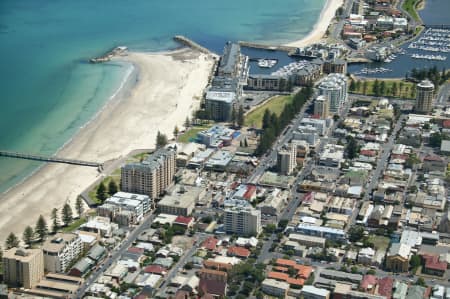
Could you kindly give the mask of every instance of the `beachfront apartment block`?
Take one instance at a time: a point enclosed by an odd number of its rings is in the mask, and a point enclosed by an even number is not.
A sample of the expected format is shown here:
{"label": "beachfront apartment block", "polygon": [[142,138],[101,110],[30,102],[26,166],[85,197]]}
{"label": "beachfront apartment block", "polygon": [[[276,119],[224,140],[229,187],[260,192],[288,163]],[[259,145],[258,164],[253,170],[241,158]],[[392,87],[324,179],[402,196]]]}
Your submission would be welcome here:
{"label": "beachfront apartment block", "polygon": [[81,239],[77,234],[69,233],[59,233],[54,236],[46,240],[43,246],[44,263],[44,267],[46,271],[59,273],[64,273],[68,269],[69,265],[81,255],[83,249],[83,245]]}
{"label": "beachfront apartment block", "polygon": [[433,97],[434,89],[434,85],[431,81],[427,80],[424,80],[417,84],[416,89],[416,103],[415,108],[416,112],[421,113],[428,113],[432,111]]}
{"label": "beachfront apartment block", "polygon": [[3,281],[11,287],[22,287],[29,289],[35,287],[44,275],[44,258],[42,249],[33,249],[13,248],[3,252],[3,256],[2,260],[3,266]]}
{"label": "beachfront apartment block", "polygon": [[236,99],[236,92],[217,91],[213,91],[209,90],[206,94],[205,102],[206,110],[208,113],[210,118],[217,121],[229,121],[231,118],[234,103]]}
{"label": "beachfront apartment block", "polygon": [[333,73],[325,77],[318,86],[319,94],[328,98],[329,104],[329,111],[335,113],[339,112],[342,106],[347,99],[348,86],[347,85],[347,80],[344,74],[338,73]]}
{"label": "beachfront apartment block", "polygon": [[224,220],[224,227],[226,232],[229,233],[241,235],[258,235],[261,231],[261,211],[257,210],[250,206],[236,205],[238,206],[230,207],[225,209]]}
{"label": "beachfront apartment block", "polygon": [[152,199],[158,198],[165,191],[168,186],[172,184],[175,172],[176,158],[176,150],[168,148],[164,148],[158,150],[145,159],[143,162],[126,164],[121,170],[121,191],[147,195]]}
{"label": "beachfront apartment block", "polygon": [[147,195],[130,193],[126,192],[118,192],[109,198],[105,200],[105,204],[108,205],[117,207],[119,211],[128,211],[132,213],[134,218],[138,221],[142,219],[146,213],[150,211],[153,204],[153,200]]}

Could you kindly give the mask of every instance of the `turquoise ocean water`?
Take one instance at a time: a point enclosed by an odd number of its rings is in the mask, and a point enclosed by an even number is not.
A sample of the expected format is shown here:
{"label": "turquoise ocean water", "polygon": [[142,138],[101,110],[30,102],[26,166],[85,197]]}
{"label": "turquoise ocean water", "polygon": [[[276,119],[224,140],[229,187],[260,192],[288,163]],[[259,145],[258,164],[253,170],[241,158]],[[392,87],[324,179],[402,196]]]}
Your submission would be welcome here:
{"label": "turquoise ocean water", "polygon": [[[127,45],[131,50],[156,51],[175,48],[172,37],[177,34],[183,34],[217,52],[221,51],[226,40],[244,40],[264,42],[285,42],[301,38],[311,31],[326,0],[235,0],[223,1],[201,0],[173,0],[169,1],[155,0],[76,0],[0,0],[0,104],[0,149],[49,155],[54,153],[69,140],[95,114],[117,89],[129,66],[118,64],[91,65],[85,62],[90,57],[101,54],[116,45]],[[37,162],[0,158],[0,192],[5,191],[41,165]]]}

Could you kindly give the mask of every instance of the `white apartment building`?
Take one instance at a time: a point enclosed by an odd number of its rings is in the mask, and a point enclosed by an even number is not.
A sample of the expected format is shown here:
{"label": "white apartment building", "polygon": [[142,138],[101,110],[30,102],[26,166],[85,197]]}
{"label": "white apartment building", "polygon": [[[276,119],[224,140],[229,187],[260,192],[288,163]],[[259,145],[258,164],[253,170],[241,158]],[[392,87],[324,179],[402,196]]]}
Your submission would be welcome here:
{"label": "white apartment building", "polygon": [[238,206],[230,207],[225,209],[224,222],[225,231],[228,233],[234,233],[240,235],[258,235],[261,231],[261,211],[257,210],[250,206],[236,205]]}
{"label": "white apartment building", "polygon": [[135,214],[136,219],[138,220],[142,219],[145,214],[150,211],[153,202],[148,195],[143,195],[124,192],[117,192],[111,197],[105,200],[105,204],[110,204],[119,207],[123,211],[129,211]]}
{"label": "white apartment building", "polygon": [[286,175],[290,175],[295,168],[296,166],[296,150],[297,150],[295,145],[291,144],[292,145],[285,146],[278,150],[277,157],[277,167],[280,174]]}
{"label": "white apartment building", "polygon": [[332,73],[322,80],[318,87],[319,95],[327,97],[329,102],[329,111],[334,113],[338,113],[343,104],[347,99],[347,80],[344,74],[336,73]]}
{"label": "white apartment building", "polygon": [[59,233],[54,236],[46,240],[43,246],[44,263],[44,267],[46,271],[59,273],[64,273],[67,269],[70,264],[81,255],[83,248],[82,240],[78,235],[71,233]]}

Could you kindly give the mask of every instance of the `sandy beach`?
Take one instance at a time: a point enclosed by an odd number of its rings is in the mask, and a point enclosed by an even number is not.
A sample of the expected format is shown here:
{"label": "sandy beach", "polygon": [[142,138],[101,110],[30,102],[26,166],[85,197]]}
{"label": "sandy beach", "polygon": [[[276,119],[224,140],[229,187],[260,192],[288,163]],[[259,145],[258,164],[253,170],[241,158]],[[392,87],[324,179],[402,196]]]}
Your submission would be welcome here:
{"label": "sandy beach", "polygon": [[[191,115],[192,111],[199,106],[201,97],[213,65],[213,57],[186,49],[163,53],[129,53],[127,57],[119,58],[133,64],[136,70],[128,77],[134,82],[127,82],[117,97],[109,101],[93,120],[76,135],[73,140],[59,152],[58,156],[82,160],[103,162],[123,157],[133,150],[138,149],[153,148],[158,130],[166,134],[171,138],[175,125],[182,126],[186,117]],[[40,213],[49,218],[51,210],[55,207],[59,209],[68,201],[73,205],[76,197],[102,175],[94,168],[60,164],[47,164],[23,182],[0,196],[0,240],[4,240],[11,231],[21,237],[24,229],[27,225],[34,226]]]}
{"label": "sandy beach", "polygon": [[296,41],[291,42],[286,44],[286,46],[299,47],[304,47],[310,44],[316,43],[321,40],[326,32],[329,25],[332,20],[335,16],[335,14],[338,8],[343,5],[344,1],[342,0],[327,0],[326,4],[321,12],[320,16],[313,29],[308,35],[301,39]]}

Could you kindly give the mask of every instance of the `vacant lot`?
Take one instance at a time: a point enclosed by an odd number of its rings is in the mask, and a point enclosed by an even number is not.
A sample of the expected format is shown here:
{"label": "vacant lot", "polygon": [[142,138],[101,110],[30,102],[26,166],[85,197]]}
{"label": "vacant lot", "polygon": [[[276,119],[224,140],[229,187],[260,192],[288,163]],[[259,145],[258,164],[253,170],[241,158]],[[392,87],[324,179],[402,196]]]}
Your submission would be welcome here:
{"label": "vacant lot", "polygon": [[249,112],[245,117],[245,126],[253,126],[261,129],[263,116],[266,109],[277,114],[278,117],[283,110],[285,105],[292,103],[294,97],[290,96],[276,96],[271,98],[262,105]]}

